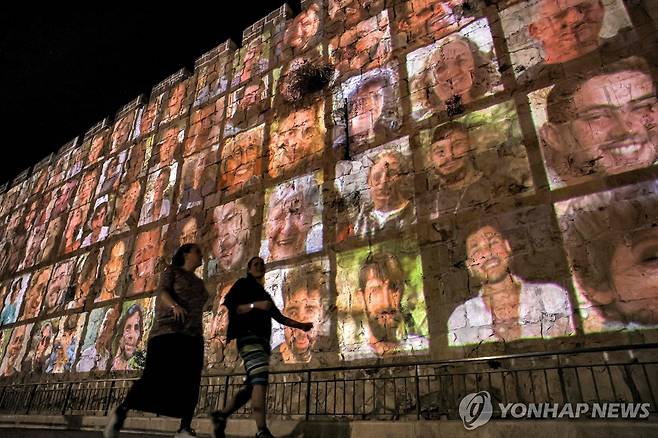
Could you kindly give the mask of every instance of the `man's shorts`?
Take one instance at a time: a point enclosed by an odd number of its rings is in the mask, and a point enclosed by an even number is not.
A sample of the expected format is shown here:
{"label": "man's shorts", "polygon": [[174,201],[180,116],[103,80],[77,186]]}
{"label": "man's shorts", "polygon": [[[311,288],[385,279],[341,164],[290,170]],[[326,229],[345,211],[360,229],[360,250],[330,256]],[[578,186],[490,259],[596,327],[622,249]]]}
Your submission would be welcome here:
{"label": "man's shorts", "polygon": [[246,336],[237,340],[239,354],[243,361],[247,375],[247,384],[252,385],[267,385],[269,372],[270,348],[269,344],[266,340],[256,336]]}

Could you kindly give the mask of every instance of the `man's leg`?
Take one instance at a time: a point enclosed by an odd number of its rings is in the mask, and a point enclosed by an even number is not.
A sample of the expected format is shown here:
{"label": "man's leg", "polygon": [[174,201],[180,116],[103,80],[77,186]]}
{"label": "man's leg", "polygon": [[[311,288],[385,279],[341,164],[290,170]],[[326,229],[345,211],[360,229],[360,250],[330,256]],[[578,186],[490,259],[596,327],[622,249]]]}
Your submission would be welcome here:
{"label": "man's leg", "polygon": [[242,387],[223,409],[218,412],[225,417],[228,417],[245,405],[252,397],[254,387],[248,383]]}

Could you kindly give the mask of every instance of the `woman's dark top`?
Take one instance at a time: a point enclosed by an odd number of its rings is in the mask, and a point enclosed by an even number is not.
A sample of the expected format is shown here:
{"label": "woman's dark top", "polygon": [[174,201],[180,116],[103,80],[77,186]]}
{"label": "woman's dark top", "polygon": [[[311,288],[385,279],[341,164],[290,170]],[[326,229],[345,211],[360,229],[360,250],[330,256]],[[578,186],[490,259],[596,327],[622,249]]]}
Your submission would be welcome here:
{"label": "woman's dark top", "polygon": [[[227,340],[238,339],[250,335],[255,335],[265,340],[269,343],[272,329],[271,318],[277,319],[278,316],[282,316],[270,296],[263,287],[252,275],[248,274],[247,277],[239,279],[231,288],[224,299],[223,304],[228,310],[229,320],[227,332]],[[242,314],[237,314],[237,306],[252,303],[257,301],[271,301],[271,307],[269,311],[263,311],[255,308],[246,313]]]}
{"label": "woman's dark top", "polygon": [[[181,333],[193,336],[203,336],[203,308],[209,296],[203,281],[192,272],[170,264],[162,273],[157,291],[156,305],[154,323],[150,334],[150,338],[164,334]],[[173,310],[165,304],[161,297],[163,291],[168,292],[176,303],[177,303],[188,312],[183,321],[176,321]]]}

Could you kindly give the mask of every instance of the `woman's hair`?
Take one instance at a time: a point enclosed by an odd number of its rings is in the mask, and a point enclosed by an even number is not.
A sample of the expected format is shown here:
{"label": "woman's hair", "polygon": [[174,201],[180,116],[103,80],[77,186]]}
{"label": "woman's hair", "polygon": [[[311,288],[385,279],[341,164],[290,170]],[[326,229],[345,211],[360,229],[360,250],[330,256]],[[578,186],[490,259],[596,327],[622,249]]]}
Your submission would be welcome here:
{"label": "woman's hair", "polygon": [[183,266],[185,262],[185,258],[184,255],[191,252],[194,248],[199,246],[195,243],[187,243],[180,246],[172,258],[172,265],[179,267]]}
{"label": "woman's hair", "polygon": [[249,275],[249,270],[253,262],[257,259],[261,259],[261,257],[259,256],[254,256],[250,258],[247,264],[247,272]]}

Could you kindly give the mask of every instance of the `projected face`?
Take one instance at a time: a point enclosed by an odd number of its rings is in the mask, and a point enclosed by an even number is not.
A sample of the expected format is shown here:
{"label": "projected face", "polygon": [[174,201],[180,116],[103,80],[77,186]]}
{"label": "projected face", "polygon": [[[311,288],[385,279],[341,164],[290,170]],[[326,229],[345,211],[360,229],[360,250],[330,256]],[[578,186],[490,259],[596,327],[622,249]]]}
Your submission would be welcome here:
{"label": "projected face", "polygon": [[111,149],[113,152],[119,149],[123,145],[128,142],[130,137],[132,124],[133,120],[133,113],[131,112],[121,117],[115,124],[113,132],[111,136]]}
{"label": "projected face", "polygon": [[157,168],[159,168],[170,165],[172,162],[177,148],[179,135],[182,131],[176,127],[169,127],[164,132],[162,139],[158,145],[159,156],[158,157]]}
{"label": "projected face", "polygon": [[222,97],[214,102],[199,109],[193,112],[191,116],[189,131],[183,147],[183,155],[186,156],[196,153],[207,147],[218,143],[224,114],[225,98]]}
{"label": "projected face", "polygon": [[403,197],[400,189],[402,178],[402,169],[399,155],[395,153],[386,151],[379,155],[376,159],[375,164],[370,168],[367,182],[370,195],[376,210],[383,211],[389,211],[396,210],[403,207],[406,201]]}
{"label": "projected face", "polygon": [[169,182],[170,172],[168,168],[164,168],[158,175],[155,180],[153,194],[153,209],[155,217],[152,219],[157,220],[161,216],[160,213],[163,200],[165,195],[165,191],[168,186]]}
{"label": "projected face", "polygon": [[56,252],[58,243],[64,227],[64,221],[63,216],[58,216],[49,222],[44,238],[41,243],[41,253],[40,260],[44,261],[48,260],[54,256]]}
{"label": "projected face", "polygon": [[128,310],[119,324],[119,334],[118,349],[113,363],[112,370],[128,370],[127,362],[133,357],[141,340],[143,333],[143,309],[138,304],[134,304]]}
{"label": "projected face", "polygon": [[620,173],[652,165],[658,157],[658,106],[655,87],[649,74],[635,70],[628,70],[615,73],[598,75],[587,80],[573,94],[571,101],[557,103],[554,105],[568,105],[563,117],[568,120],[563,123],[552,123],[549,107],[549,122],[542,127],[542,137],[549,148],[568,165],[569,169],[555,169],[568,181],[570,177],[588,175],[594,171],[609,174]]}
{"label": "projected face", "polygon": [[105,224],[108,212],[108,204],[107,199],[98,203],[97,204],[94,210],[89,221],[89,229],[90,231],[85,238],[83,243],[84,247],[93,244],[104,239],[107,235],[107,231]]}
{"label": "projected face", "polygon": [[179,231],[179,237],[178,242],[179,246],[180,246],[186,243],[193,243],[197,242],[198,226],[198,222],[196,217],[190,216],[179,223],[178,227]]}
{"label": "projected face", "polygon": [[73,300],[67,304],[67,309],[78,308],[84,306],[86,300],[89,295],[97,277],[99,259],[101,255],[101,251],[96,250],[79,257],[76,266],[76,270],[77,278],[75,284],[75,292]]}
{"label": "projected face", "polygon": [[52,322],[49,321],[42,323],[38,333],[33,338],[30,354],[28,357],[31,372],[41,372],[45,371],[46,362],[48,358],[55,335]]}
{"label": "projected face", "polygon": [[386,85],[383,79],[380,81],[372,81],[360,87],[353,97],[348,113],[349,121],[349,131],[351,136],[366,136],[368,139],[374,137],[374,132],[375,122],[381,117],[384,106],[384,96],[383,89]]}
{"label": "projected face", "polygon": [[182,113],[185,98],[186,90],[186,82],[184,81],[178,83],[171,91],[167,105],[165,116],[166,120],[170,120],[176,117]]}
{"label": "projected face", "polygon": [[455,128],[444,132],[434,139],[430,147],[430,158],[435,172],[440,181],[447,185],[454,185],[466,179],[469,173],[473,171],[472,164],[470,158],[471,147],[468,132],[464,129]]}
{"label": "projected face", "polygon": [[508,271],[511,255],[511,248],[509,243],[498,230],[491,226],[487,225],[467,237],[466,244],[468,269],[472,276],[485,283],[497,283],[510,276]]}
{"label": "projected face", "polygon": [[123,186],[119,197],[117,198],[115,216],[112,229],[119,229],[125,224],[130,224],[135,222],[136,208],[141,190],[141,182],[138,180],[133,182],[128,186]]}
{"label": "projected face", "polygon": [[434,91],[442,101],[446,101],[453,96],[457,95],[461,97],[464,104],[471,100],[470,92],[474,84],[474,80],[476,67],[473,55],[467,42],[463,39],[456,39],[446,43],[436,52],[435,56],[431,57],[433,67],[432,72],[435,84]]}
{"label": "projected face", "polygon": [[318,118],[318,106],[312,107],[293,112],[281,120],[277,128],[272,130],[269,150],[271,159],[268,168],[269,175],[274,178],[289,170],[314,153],[320,152],[324,148],[323,133],[323,127]]}
{"label": "projected face", "polygon": [[27,342],[28,330],[27,332],[28,325],[20,325],[22,326],[15,327],[6,348],[5,358],[4,358],[3,363],[2,376],[7,377],[11,376],[16,372],[20,371],[21,351],[25,342]]}
{"label": "projected face", "polygon": [[380,0],[330,0],[328,7],[329,16],[332,22],[337,23],[344,23],[344,27],[350,27],[367,18],[369,10],[375,9],[381,7],[383,2]]}
{"label": "projected face", "polygon": [[84,175],[80,184],[76,198],[73,206],[78,207],[88,202],[93,196],[99,177],[100,168],[96,168],[91,170]]}
{"label": "projected face", "polygon": [[141,116],[140,125],[140,135],[143,135],[152,131],[153,129],[156,116],[158,109],[159,103],[159,99],[157,99],[149,103],[143,111]]}
{"label": "projected face", "polygon": [[51,268],[47,268],[34,273],[25,296],[25,307],[23,311],[23,315],[21,319],[23,320],[36,317],[39,313],[49,279],[51,274]]}
{"label": "projected face", "polygon": [[363,21],[330,41],[329,46],[330,59],[340,73],[344,74],[350,71],[364,71],[368,69],[381,66],[388,61],[391,51],[390,30],[387,12],[385,11],[378,15]]}
{"label": "projected face", "polygon": [[311,322],[315,325],[312,330],[308,332],[288,327],[284,327],[284,336],[289,354],[283,356],[286,363],[302,362],[306,362],[310,361],[313,348],[316,342],[320,325],[324,317],[324,312],[322,300],[322,292],[319,288],[310,288],[300,284],[299,286],[289,290],[284,291],[285,299],[283,314],[294,320],[305,322]]}
{"label": "projected face", "polygon": [[87,165],[93,164],[99,161],[99,160],[103,155],[104,146],[105,142],[105,132],[100,134],[96,134],[93,138],[91,142],[90,148],[87,160]]}
{"label": "projected face", "polygon": [[398,277],[402,275],[399,263],[391,254],[386,257],[381,257],[381,261],[374,259],[372,263],[367,263],[362,266],[360,274],[361,291],[364,301],[365,311],[372,336],[379,342],[398,342],[397,332],[402,321],[401,306],[401,299],[403,291],[403,284]]}
{"label": "projected face", "polygon": [[115,308],[109,308],[105,314],[99,328],[95,344],[97,351],[105,351],[110,350],[112,337],[114,333],[120,314]]}
{"label": "projected face", "polygon": [[28,267],[33,265],[38,259],[38,255],[41,250],[41,243],[45,235],[47,229],[47,225],[41,225],[33,228],[28,239],[26,248],[25,257],[22,263],[21,262],[21,267]]}
{"label": "projected face", "polygon": [[598,48],[599,44],[599,33],[602,27],[605,10],[601,0],[540,0],[537,14],[528,29],[531,36],[540,42],[544,50],[544,61],[548,64],[562,63],[577,58]]}
{"label": "projected face", "polygon": [[160,250],[160,229],[156,229],[140,233],[136,239],[134,247],[134,252],[130,269],[130,273],[133,284],[132,289],[132,293],[137,293],[155,288],[155,275],[156,267]]}
{"label": "projected face", "polygon": [[295,48],[301,51],[309,47],[311,43],[318,34],[320,23],[320,7],[316,2],[295,17],[293,21],[286,30],[284,34],[284,44],[289,47]]}
{"label": "projected face", "polygon": [[77,208],[70,213],[68,221],[64,234],[64,253],[68,253],[76,250],[80,247],[83,227],[86,220],[86,213],[88,206]]}
{"label": "projected face", "polygon": [[245,184],[259,175],[261,170],[260,153],[263,132],[262,127],[258,127],[246,132],[238,134],[234,137],[227,139],[221,152],[222,172],[221,178],[222,186],[228,188],[232,191],[239,190]]}
{"label": "projected face", "polygon": [[100,294],[96,301],[100,301],[106,299],[110,299],[119,296],[118,285],[123,266],[124,258],[126,251],[126,245],[124,241],[118,241],[112,246],[109,259],[103,268],[103,282],[101,288]]}
{"label": "projected face", "polygon": [[408,4],[408,15],[400,19],[399,31],[407,33],[407,38],[412,41],[433,37],[435,39],[447,34],[453,30],[459,22],[459,18],[455,12],[454,8],[461,3],[461,0],[454,1],[420,0],[411,0]]}
{"label": "projected face", "polygon": [[248,254],[252,223],[252,215],[249,208],[244,204],[242,200],[237,200],[224,205],[215,207],[213,211],[214,228],[217,237],[213,242],[212,251],[219,265],[223,270],[227,271],[239,268],[243,265]]}
{"label": "projected face", "polygon": [[315,207],[306,191],[310,187],[303,187],[303,183],[296,186],[279,186],[270,197],[266,227],[266,231],[270,256],[270,260],[276,260],[291,257],[305,253],[305,243],[312,224]]}
{"label": "projected face", "polygon": [[54,312],[61,309],[65,294],[69,285],[74,265],[74,261],[70,261],[58,265],[53,272],[50,281],[46,295],[44,305],[45,312],[46,314]]}
{"label": "projected face", "polygon": [[52,212],[52,216],[57,216],[64,212],[68,210],[70,204],[77,187],[77,181],[72,180],[63,184],[57,191],[57,196]]}

